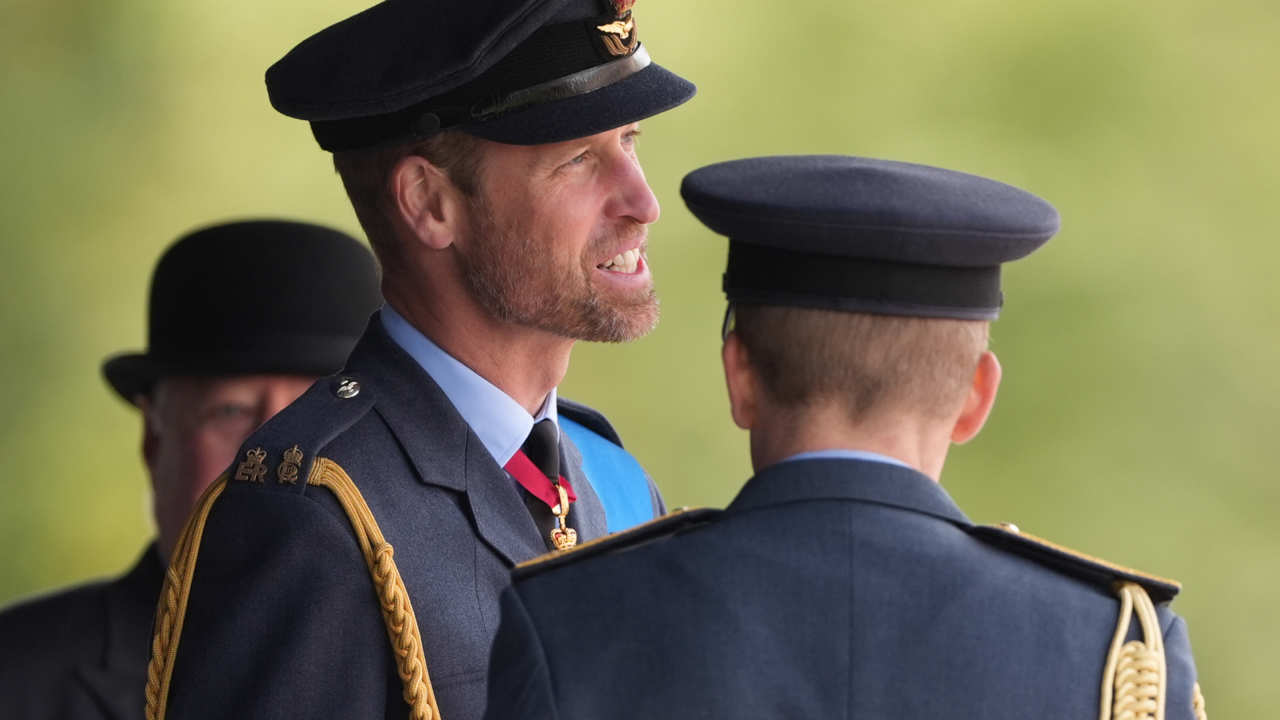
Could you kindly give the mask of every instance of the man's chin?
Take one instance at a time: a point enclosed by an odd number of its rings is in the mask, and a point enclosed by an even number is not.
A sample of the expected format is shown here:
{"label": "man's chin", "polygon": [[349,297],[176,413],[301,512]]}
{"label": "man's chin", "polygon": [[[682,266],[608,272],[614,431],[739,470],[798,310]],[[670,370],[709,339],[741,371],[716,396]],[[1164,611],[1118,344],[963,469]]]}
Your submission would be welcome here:
{"label": "man's chin", "polygon": [[659,303],[651,291],[646,296],[644,301],[624,307],[614,306],[601,309],[595,313],[589,330],[579,335],[578,339],[596,342],[623,343],[639,339],[655,329],[660,317]]}

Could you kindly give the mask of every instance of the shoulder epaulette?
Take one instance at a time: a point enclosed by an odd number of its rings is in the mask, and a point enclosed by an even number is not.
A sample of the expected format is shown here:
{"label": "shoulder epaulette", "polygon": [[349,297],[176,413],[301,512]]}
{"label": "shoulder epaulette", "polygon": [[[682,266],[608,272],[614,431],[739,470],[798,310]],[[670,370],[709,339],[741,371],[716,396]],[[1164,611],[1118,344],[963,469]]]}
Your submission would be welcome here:
{"label": "shoulder epaulette", "polygon": [[299,493],[304,492],[315,458],[331,441],[366,415],[374,404],[374,390],[355,374],[341,374],[318,380],[293,403],[265,423],[245,441],[227,474],[229,481],[295,487]]}
{"label": "shoulder epaulette", "polygon": [[603,414],[590,407],[562,398],[557,398],[557,412],[621,447],[622,442],[617,432]]}
{"label": "shoulder epaulette", "polygon": [[523,579],[580,560],[640,545],[658,538],[669,536],[706,523],[718,516],[722,511],[706,508],[680,508],[653,520],[620,532],[610,534],[582,544],[568,550],[548,553],[519,564],[514,571],[514,579]]}
{"label": "shoulder epaulette", "polygon": [[1181,589],[1181,584],[1176,581],[1115,564],[1068,548],[1024,532],[1010,524],[974,526],[969,531],[974,537],[1058,570],[1066,574],[1109,587],[1120,581],[1134,582],[1145,589],[1153,601],[1160,603],[1170,601]]}
{"label": "shoulder epaulette", "polygon": [[[440,713],[427,668],[419,625],[408,598],[408,591],[373,512],[352,479],[332,460],[317,457],[317,452],[361,418],[373,407],[373,394],[352,374],[323,378],[251,436],[242,450],[245,459],[211,485],[198,502],[177,541],[162,588],[153,631],[152,653],[147,672],[145,717],[164,720],[172,674],[204,531],[211,509],[230,482],[257,484],[281,492],[302,492],[309,486],[320,486],[330,491],[350,525],[356,544],[364,558],[376,597],[395,599],[379,603],[403,688],[403,697],[410,706],[410,718],[438,718]],[[281,460],[274,473],[270,473],[268,447],[278,450]]]}

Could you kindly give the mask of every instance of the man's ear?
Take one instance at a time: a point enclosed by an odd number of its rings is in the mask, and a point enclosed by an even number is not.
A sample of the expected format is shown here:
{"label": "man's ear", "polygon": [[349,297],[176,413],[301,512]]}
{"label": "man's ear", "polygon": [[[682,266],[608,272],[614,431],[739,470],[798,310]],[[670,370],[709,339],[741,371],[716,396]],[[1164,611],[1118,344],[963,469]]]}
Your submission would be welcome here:
{"label": "man's ear", "polygon": [[153,419],[154,407],[150,396],[140,395],[135,398],[135,404],[140,411],[143,420],[142,455],[150,476],[154,479],[158,455],[160,439]]}
{"label": "man's ear", "polygon": [[435,250],[447,248],[453,243],[459,232],[458,223],[463,220],[461,193],[444,172],[423,157],[411,154],[398,161],[391,172],[390,187],[401,222],[410,229],[420,244]]}
{"label": "man's ear", "polygon": [[757,423],[761,390],[758,378],[754,369],[751,365],[747,348],[735,332],[731,332],[726,336],[722,349],[722,358],[732,417],[735,423],[742,429],[750,430]]}
{"label": "man's ear", "polygon": [[962,445],[977,435],[985,423],[993,407],[1003,371],[994,353],[988,350],[983,352],[978,361],[964,405],[951,433],[951,442]]}

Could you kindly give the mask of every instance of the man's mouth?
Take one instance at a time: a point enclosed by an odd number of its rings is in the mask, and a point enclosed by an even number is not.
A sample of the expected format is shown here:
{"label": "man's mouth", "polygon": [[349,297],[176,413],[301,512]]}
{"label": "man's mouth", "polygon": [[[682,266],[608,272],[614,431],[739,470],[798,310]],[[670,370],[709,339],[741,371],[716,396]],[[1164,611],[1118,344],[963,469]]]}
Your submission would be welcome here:
{"label": "man's mouth", "polygon": [[626,274],[635,274],[643,257],[640,248],[634,248],[618,254],[611,259],[597,266],[597,267],[608,271]]}

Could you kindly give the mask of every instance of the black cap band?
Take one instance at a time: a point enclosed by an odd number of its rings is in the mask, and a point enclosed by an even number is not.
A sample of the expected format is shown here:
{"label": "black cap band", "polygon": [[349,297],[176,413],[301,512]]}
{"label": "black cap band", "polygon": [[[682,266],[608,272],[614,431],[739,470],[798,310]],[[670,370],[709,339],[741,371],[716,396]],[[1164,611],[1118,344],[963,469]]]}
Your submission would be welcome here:
{"label": "black cap band", "polygon": [[981,267],[960,267],[913,264],[882,260],[800,252],[733,241],[731,237],[727,269],[724,275],[723,288],[730,302],[794,306],[882,314],[981,320],[991,320],[997,317],[1002,303],[999,266]]}

